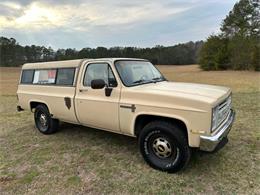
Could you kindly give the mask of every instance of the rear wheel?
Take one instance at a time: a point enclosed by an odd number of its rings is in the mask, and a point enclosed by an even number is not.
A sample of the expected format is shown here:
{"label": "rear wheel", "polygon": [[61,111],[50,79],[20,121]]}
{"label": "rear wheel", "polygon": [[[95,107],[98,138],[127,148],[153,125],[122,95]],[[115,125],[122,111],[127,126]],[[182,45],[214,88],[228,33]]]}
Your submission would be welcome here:
{"label": "rear wheel", "polygon": [[150,123],[144,127],[139,136],[139,144],[142,155],[146,162],[153,168],[171,173],[177,172],[185,167],[189,161],[191,153],[188,144],[187,138],[179,127],[171,123],[164,121],[156,121]]}
{"label": "rear wheel", "polygon": [[34,114],[35,124],[37,128],[41,133],[46,134],[50,134],[55,133],[58,129],[59,125],[59,121],[56,119],[52,119],[48,109],[45,105],[38,105],[35,110]]}

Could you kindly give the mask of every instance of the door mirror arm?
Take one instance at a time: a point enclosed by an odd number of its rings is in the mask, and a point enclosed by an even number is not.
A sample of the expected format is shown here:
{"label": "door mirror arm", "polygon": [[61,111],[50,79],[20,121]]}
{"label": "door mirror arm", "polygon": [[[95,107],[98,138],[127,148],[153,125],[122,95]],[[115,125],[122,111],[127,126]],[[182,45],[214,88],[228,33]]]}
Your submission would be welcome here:
{"label": "door mirror arm", "polygon": [[111,96],[111,95],[113,88],[109,87],[106,83],[105,88],[105,94],[107,97]]}
{"label": "door mirror arm", "polygon": [[92,80],[91,83],[91,88],[94,89],[101,89],[105,88],[105,94],[107,97],[111,96],[111,95],[113,88],[109,87],[109,85],[105,83],[106,82],[102,79],[94,79],[96,80]]}

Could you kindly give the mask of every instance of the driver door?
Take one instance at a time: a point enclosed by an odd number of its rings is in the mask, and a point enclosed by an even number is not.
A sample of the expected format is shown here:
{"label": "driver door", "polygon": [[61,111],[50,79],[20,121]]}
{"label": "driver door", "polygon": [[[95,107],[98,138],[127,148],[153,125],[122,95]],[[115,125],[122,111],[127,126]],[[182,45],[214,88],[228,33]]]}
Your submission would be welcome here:
{"label": "driver door", "polygon": [[[79,121],[84,125],[103,129],[113,131],[119,131],[119,118],[118,114],[119,107],[120,89],[118,86],[116,79],[110,66],[108,63],[99,62],[97,63],[90,63],[86,64],[84,68],[84,72],[81,76],[81,82],[78,89],[76,97],[77,113]],[[103,79],[108,87],[112,89],[110,96],[106,96],[105,92],[105,88],[101,89],[91,89],[91,81],[96,79]]]}

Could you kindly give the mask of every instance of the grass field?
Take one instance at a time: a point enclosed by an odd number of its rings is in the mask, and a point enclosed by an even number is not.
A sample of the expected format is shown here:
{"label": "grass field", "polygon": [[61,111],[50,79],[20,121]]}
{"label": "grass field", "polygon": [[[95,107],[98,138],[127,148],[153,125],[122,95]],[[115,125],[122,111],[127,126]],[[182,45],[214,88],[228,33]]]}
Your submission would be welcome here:
{"label": "grass field", "polygon": [[260,73],[243,71],[227,71],[205,72],[200,70],[196,65],[190,66],[159,66],[160,69],[169,80],[178,81],[204,83],[229,86],[233,91],[233,104],[238,116],[229,137],[230,141],[224,149],[214,154],[210,154],[199,152],[194,152],[189,165],[185,170],[177,174],[168,174],[151,169],[144,161],[139,153],[136,139],[84,127],[66,124],[62,124],[61,131],[53,135],[48,136],[40,134],[34,127],[33,116],[30,112],[17,113],[15,92],[20,70],[16,68],[0,68],[0,174],[0,194],[47,194],[83,194],[87,193],[94,194],[110,193],[115,194],[135,194],[139,193],[154,194],[177,194],[181,193],[190,194],[260,194]]}

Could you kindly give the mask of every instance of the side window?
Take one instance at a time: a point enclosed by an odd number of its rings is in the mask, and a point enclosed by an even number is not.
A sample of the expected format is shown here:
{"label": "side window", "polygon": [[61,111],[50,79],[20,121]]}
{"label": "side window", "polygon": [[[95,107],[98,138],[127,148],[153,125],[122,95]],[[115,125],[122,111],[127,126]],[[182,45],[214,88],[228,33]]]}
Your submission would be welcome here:
{"label": "side window", "polygon": [[83,85],[86,86],[91,86],[91,81],[97,79],[103,79],[108,86],[111,87],[116,87],[117,85],[117,83],[113,73],[109,65],[107,64],[89,64],[86,69]]}
{"label": "side window", "polygon": [[58,68],[56,83],[58,85],[73,85],[75,72],[75,68],[60,68],[59,70]]}
{"label": "side window", "polygon": [[56,69],[52,69],[54,70],[35,70],[33,82],[33,84],[55,84],[56,72],[57,72]]}
{"label": "side window", "polygon": [[22,72],[21,83],[24,84],[31,84],[33,81],[34,74],[34,70],[23,70]]}

